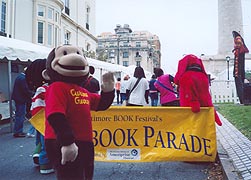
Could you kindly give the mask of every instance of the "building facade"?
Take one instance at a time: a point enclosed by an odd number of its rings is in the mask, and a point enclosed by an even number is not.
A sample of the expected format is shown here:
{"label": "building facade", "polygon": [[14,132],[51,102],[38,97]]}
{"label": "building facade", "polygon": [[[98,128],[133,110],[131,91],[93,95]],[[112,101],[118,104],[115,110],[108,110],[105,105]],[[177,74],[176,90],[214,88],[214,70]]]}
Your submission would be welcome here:
{"label": "building facade", "polygon": [[121,25],[117,25],[115,29],[115,33],[107,32],[97,36],[98,42],[98,46],[96,52],[96,59],[97,59],[115,64],[126,66],[134,65],[143,67],[147,71],[153,72],[153,68],[160,67],[161,54],[160,51],[161,47],[160,42],[158,36],[154,35],[147,31],[132,31],[128,24],[126,24],[122,27]]}
{"label": "building facade", "polygon": [[72,1],[68,0],[0,0],[0,7],[1,19],[0,23],[1,28],[0,35],[11,38],[17,39],[42,45],[51,48],[64,44],[72,44],[83,48],[84,51],[89,52],[95,52],[97,43],[97,40],[95,36],[95,0],[76,0]]}

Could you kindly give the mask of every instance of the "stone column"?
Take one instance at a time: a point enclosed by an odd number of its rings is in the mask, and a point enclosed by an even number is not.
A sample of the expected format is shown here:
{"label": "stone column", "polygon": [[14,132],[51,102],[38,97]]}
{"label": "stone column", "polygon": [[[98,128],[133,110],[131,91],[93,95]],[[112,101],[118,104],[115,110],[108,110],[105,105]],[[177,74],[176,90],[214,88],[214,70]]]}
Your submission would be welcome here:
{"label": "stone column", "polygon": [[243,24],[241,0],[218,0],[218,54],[223,55],[232,54],[231,52],[234,46],[233,40],[232,31],[235,31],[239,32],[243,37]]}

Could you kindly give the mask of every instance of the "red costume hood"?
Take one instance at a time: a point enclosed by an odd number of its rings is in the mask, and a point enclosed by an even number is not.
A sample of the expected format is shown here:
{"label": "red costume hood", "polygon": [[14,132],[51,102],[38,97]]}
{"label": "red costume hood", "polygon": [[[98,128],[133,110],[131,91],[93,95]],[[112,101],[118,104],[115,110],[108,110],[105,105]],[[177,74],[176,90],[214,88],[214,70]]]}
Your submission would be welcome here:
{"label": "red costume hood", "polygon": [[188,55],[187,55],[180,60],[178,64],[178,71],[175,76],[174,79],[175,84],[179,85],[179,81],[181,77],[187,70],[187,68],[195,65],[199,66],[201,68],[201,72],[205,73],[207,75],[206,71],[205,70],[204,66],[201,59],[200,59],[194,55],[190,54]]}

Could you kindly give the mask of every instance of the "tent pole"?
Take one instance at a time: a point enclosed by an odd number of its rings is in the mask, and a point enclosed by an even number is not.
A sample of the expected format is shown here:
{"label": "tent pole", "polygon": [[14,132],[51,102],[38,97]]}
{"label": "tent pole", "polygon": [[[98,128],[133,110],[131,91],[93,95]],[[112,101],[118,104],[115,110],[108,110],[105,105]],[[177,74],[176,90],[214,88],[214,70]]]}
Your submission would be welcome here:
{"label": "tent pole", "polygon": [[100,82],[102,85],[102,68],[100,68]]}
{"label": "tent pole", "polygon": [[10,121],[10,131],[12,134],[13,130],[13,113],[12,102],[11,93],[12,95],[11,86],[12,82],[11,77],[11,60],[8,60],[8,84],[9,100],[9,105]]}

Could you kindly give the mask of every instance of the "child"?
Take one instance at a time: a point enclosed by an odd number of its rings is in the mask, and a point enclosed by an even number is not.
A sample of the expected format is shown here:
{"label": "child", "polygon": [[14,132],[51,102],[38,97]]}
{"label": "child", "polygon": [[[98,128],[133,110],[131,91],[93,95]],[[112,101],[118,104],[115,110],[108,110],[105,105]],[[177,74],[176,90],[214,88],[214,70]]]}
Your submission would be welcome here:
{"label": "child", "polygon": [[[35,94],[32,99],[31,108],[31,115],[33,116],[43,108],[45,107],[45,94],[48,84],[45,84],[45,80],[42,76],[42,71],[45,69],[46,59],[38,59],[34,61],[33,61],[31,65],[27,68],[26,73],[26,80],[30,89],[32,89],[36,90]],[[40,173],[43,174],[49,174],[54,172],[54,170],[47,156],[44,143],[44,136],[38,131],[37,130],[36,137],[36,147],[35,151],[33,155],[33,160],[35,164],[39,164],[40,168]]]}

